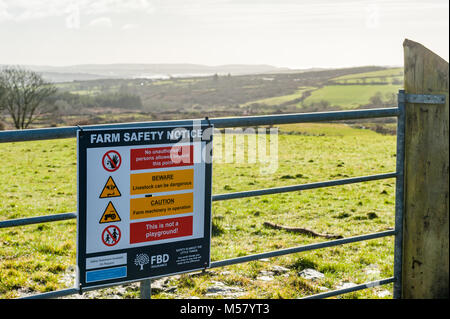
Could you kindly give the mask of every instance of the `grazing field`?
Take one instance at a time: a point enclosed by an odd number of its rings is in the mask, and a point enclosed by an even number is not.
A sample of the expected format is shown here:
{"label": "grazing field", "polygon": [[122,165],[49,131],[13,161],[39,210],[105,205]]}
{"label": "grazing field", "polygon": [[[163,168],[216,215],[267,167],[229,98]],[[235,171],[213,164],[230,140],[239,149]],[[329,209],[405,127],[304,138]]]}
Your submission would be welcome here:
{"label": "grazing field", "polygon": [[379,92],[386,101],[386,94],[396,94],[401,86],[388,84],[386,85],[358,85],[329,85],[312,92],[310,96],[304,100],[303,105],[308,106],[314,103],[318,103],[321,101],[327,101],[330,105],[339,107],[345,109],[354,109],[370,103],[370,98],[374,96]]}
{"label": "grazing field", "polygon": [[[286,226],[307,228],[318,232],[346,237],[385,230],[394,227],[394,200],[395,180],[391,179],[343,186],[217,202],[213,203],[212,261],[296,246],[327,240],[265,227],[263,222],[270,222]],[[167,279],[166,284],[172,289],[154,289],[152,298],[225,298],[230,296],[211,293],[211,285],[219,283],[235,293],[234,298],[295,298],[348,285],[390,277],[393,273],[393,237],[372,240],[207,270],[203,273],[178,275]],[[241,163],[237,164],[215,163],[213,169],[213,194],[306,183],[395,171],[395,136],[382,135],[369,130],[354,129],[342,124],[301,124],[281,126],[278,143],[278,170],[273,174],[260,174],[260,164]],[[76,139],[0,144],[0,220],[76,211]],[[0,298],[13,298],[35,293],[73,287],[74,266],[76,262],[76,220],[0,229]],[[137,285],[129,284],[121,288],[109,288],[87,293],[87,297],[106,298],[138,298],[139,292]],[[391,298],[392,284],[340,296],[339,298]],[[313,269],[323,274],[322,279],[303,279],[298,273],[305,269]],[[284,271],[275,271],[274,265],[284,267]]]}
{"label": "grazing field", "polygon": [[[376,71],[352,74],[342,76],[332,79],[332,81],[345,83],[358,82],[358,80],[362,80],[366,79],[370,82],[374,82],[377,83],[382,81],[387,82],[391,82],[399,78],[403,78],[403,68],[391,68],[389,69]],[[359,81],[362,82],[364,81]]]}
{"label": "grazing field", "polygon": [[307,91],[310,91],[316,88],[312,87],[300,87],[295,93],[287,95],[271,97],[269,98],[258,100],[246,103],[242,106],[244,107],[254,103],[269,105],[269,106],[280,105],[284,103],[294,102],[295,104],[295,100],[302,98],[303,94]]}
{"label": "grazing field", "polygon": [[[273,107],[285,107],[294,106],[293,110],[297,109],[322,108],[332,107],[336,109],[353,109],[365,106],[376,107],[380,107],[395,103],[395,95],[402,86],[403,76],[403,68],[390,68],[388,69],[380,70],[369,72],[354,73],[328,79],[326,82],[316,81],[312,85],[305,87],[299,87],[295,93],[291,94],[277,96],[251,101],[241,105],[243,107],[248,107],[255,104]],[[379,96],[380,100],[373,100],[374,96]]]}
{"label": "grazing field", "polygon": [[331,105],[347,109],[357,108],[372,103],[371,98],[378,94],[383,102],[391,99],[395,104],[395,99],[392,99],[392,95],[395,95],[402,86],[403,80],[403,68],[390,68],[390,69],[346,75],[334,78],[329,81],[329,84],[312,92],[310,96],[302,102],[304,106],[322,101],[326,101]]}

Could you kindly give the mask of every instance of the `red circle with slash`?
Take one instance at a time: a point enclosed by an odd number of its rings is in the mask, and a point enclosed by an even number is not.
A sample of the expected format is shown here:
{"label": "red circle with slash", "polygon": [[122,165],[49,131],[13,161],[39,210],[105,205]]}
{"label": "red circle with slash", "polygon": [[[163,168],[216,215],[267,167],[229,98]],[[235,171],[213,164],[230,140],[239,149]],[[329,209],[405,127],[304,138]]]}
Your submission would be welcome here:
{"label": "red circle with slash", "polygon": [[105,245],[110,247],[116,245],[120,240],[121,236],[121,232],[119,228],[116,226],[112,225],[105,228],[102,233],[102,241]]}
{"label": "red circle with slash", "polygon": [[111,150],[107,152],[103,156],[102,160],[102,164],[104,169],[110,172],[114,172],[115,171],[120,167],[122,160],[120,155],[117,151]]}

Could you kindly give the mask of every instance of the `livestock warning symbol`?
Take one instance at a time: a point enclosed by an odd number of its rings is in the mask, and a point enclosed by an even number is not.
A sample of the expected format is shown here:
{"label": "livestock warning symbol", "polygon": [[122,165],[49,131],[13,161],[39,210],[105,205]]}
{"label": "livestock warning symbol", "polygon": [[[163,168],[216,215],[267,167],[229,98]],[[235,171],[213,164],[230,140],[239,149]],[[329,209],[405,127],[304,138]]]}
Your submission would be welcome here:
{"label": "livestock warning symbol", "polygon": [[107,181],[99,197],[100,198],[120,197],[122,195],[121,194],[113,178],[110,176]]}
{"label": "livestock warning symbol", "polygon": [[105,228],[102,233],[102,241],[105,245],[110,247],[115,245],[119,242],[121,237],[121,233],[120,229],[116,226],[111,225]]}
{"label": "livestock warning symbol", "polygon": [[121,219],[114,206],[110,200],[104,212],[103,213],[101,218],[99,222],[100,224],[104,223],[117,222],[121,221]]}
{"label": "livestock warning symbol", "polygon": [[110,172],[114,172],[115,171],[120,167],[122,161],[120,155],[117,151],[111,150],[107,152],[103,156],[102,160],[102,164],[104,169]]}

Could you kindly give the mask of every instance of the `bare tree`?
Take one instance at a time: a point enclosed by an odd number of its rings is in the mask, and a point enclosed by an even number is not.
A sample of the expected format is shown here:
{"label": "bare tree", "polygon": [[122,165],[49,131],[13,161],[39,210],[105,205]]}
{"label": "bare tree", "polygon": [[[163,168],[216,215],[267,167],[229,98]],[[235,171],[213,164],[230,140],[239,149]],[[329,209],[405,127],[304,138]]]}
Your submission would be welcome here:
{"label": "bare tree", "polygon": [[32,71],[23,69],[16,67],[8,67],[0,71],[0,92],[3,91],[2,96],[0,96],[0,108],[4,108],[10,115],[17,129],[25,129],[38,117],[45,113],[44,103],[45,99],[56,92],[56,87],[46,81],[38,74]]}

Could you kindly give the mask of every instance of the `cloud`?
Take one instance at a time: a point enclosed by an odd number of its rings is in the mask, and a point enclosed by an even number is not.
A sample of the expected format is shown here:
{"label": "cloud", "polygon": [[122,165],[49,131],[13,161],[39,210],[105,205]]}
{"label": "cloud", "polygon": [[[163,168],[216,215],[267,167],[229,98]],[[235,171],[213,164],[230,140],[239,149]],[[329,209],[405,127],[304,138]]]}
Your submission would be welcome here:
{"label": "cloud", "polygon": [[87,14],[97,14],[120,13],[137,12],[152,13],[155,11],[155,8],[149,0],[129,0],[125,1],[121,0],[99,0],[95,1],[89,0],[79,0],[82,4],[82,10]]}
{"label": "cloud", "polygon": [[127,24],[123,25],[121,29],[124,30],[130,30],[138,28],[138,25],[136,24]]}
{"label": "cloud", "polygon": [[8,7],[6,3],[2,0],[0,0],[0,21],[5,20],[6,20],[10,19],[10,15],[7,10]]}
{"label": "cloud", "polygon": [[34,0],[0,0],[0,21],[10,20],[15,21],[23,21],[41,19],[51,17],[57,17],[66,16],[72,14],[75,8],[79,11],[81,15],[93,16],[98,15],[137,13],[135,12],[151,14],[155,11],[155,7],[150,0],[128,0],[126,1],[120,0]]}
{"label": "cloud", "polygon": [[90,21],[89,26],[96,27],[112,28],[112,22],[110,18],[108,17],[100,17]]}

